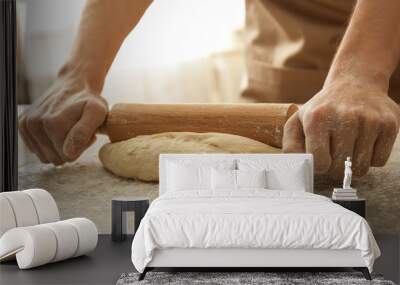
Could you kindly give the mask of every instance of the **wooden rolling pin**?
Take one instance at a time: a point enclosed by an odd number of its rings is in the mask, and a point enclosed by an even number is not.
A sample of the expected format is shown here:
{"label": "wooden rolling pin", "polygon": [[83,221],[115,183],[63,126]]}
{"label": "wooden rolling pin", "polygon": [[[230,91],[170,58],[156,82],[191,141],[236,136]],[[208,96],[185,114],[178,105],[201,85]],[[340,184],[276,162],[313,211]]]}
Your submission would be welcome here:
{"label": "wooden rolling pin", "polygon": [[296,104],[283,104],[252,103],[248,104],[117,104],[112,107],[105,124],[101,129],[101,132],[107,134],[112,142],[124,140],[140,135],[146,135],[167,132],[213,132],[233,134],[251,138],[275,147],[282,147],[283,126],[287,120],[298,108]]}

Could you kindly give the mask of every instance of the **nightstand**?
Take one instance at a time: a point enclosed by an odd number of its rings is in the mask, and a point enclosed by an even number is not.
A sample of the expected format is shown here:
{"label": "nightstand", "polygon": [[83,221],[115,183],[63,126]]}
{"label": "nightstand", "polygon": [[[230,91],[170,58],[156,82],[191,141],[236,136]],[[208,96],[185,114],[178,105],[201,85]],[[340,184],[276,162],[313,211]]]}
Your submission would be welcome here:
{"label": "nightstand", "polygon": [[366,200],[362,198],[358,198],[360,199],[350,200],[338,200],[332,199],[333,202],[342,206],[343,207],[356,213],[364,218],[366,217]]}
{"label": "nightstand", "polygon": [[149,199],[146,197],[118,197],[112,199],[112,240],[120,242],[126,239],[127,223],[128,223],[126,214],[129,212],[134,212],[134,231],[136,231],[149,206]]}

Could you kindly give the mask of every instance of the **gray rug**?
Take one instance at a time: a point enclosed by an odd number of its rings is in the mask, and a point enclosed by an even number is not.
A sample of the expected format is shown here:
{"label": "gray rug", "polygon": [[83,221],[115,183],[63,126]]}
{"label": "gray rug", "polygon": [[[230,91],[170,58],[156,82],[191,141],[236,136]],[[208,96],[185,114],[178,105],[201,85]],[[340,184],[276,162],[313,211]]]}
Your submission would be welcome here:
{"label": "gray rug", "polygon": [[372,281],[365,280],[361,273],[355,272],[322,272],[318,273],[304,272],[281,272],[277,273],[271,272],[185,272],[148,272],[144,280],[138,282],[138,273],[134,273],[122,274],[116,285],[153,284],[161,285],[166,284],[176,285],[193,284],[203,284],[224,285],[245,284],[289,285],[306,284],[325,284],[330,285],[363,284],[396,285],[393,282],[384,280],[382,276],[374,276]]}

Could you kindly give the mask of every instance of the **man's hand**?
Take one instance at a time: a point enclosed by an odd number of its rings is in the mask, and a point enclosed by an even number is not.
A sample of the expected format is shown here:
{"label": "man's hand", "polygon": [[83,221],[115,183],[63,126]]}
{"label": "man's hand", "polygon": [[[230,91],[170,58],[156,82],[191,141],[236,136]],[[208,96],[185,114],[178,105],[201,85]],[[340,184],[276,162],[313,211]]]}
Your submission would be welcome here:
{"label": "man's hand", "polygon": [[347,155],[352,157],[355,175],[362,176],[367,172],[370,166],[384,166],[391,152],[400,125],[400,113],[399,106],[387,96],[390,78],[400,59],[400,24],[398,20],[400,13],[400,0],[387,0],[384,5],[379,1],[370,1],[358,0],[353,15],[330,69],[322,90],[304,105],[288,121],[284,130],[283,146],[284,152],[308,152],[314,154],[316,171],[320,173],[329,173],[331,177],[338,178],[343,176],[343,164]]}
{"label": "man's hand", "polygon": [[77,159],[84,150],[94,142],[97,128],[104,122],[108,110],[106,101],[100,95],[106,75],[124,39],[136,25],[151,3],[151,0],[141,1],[121,0],[115,1],[87,0],[81,19],[78,34],[75,40],[74,47],[69,58],[62,67],[57,79],[47,93],[25,112],[19,119],[19,125],[20,133],[28,148],[38,156],[42,162],[58,165]]}
{"label": "man's hand", "polygon": [[30,150],[36,154],[43,163],[52,163],[55,165],[60,165],[78,158],[82,152],[92,144],[96,137],[96,130],[101,126],[105,119],[108,111],[107,102],[97,94],[87,88],[83,82],[65,77],[62,77],[57,80],[43,97],[38,100],[24,113],[19,117],[19,128],[21,136]]}
{"label": "man's hand", "polygon": [[355,176],[361,176],[367,173],[370,166],[383,166],[388,159],[398,132],[400,123],[400,108],[385,92],[370,86],[358,84],[349,80],[340,80],[324,86],[321,91],[299,109],[287,122],[284,129],[283,152],[305,152],[314,154],[316,173],[327,173],[334,178],[339,178],[343,176],[344,162],[347,156],[352,157]]}

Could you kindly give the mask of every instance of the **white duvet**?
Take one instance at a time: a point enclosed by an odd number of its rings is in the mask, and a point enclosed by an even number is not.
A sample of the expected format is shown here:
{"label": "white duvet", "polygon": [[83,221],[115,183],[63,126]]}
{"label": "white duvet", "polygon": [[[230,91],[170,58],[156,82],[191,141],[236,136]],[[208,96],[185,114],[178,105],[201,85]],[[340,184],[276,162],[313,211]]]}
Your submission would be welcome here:
{"label": "white duvet", "polygon": [[165,194],[154,201],[143,219],[134,238],[132,246],[132,261],[136,269],[141,273],[151,260],[155,249],[176,248],[278,248],[325,249],[359,249],[367,266],[371,272],[374,261],[380,255],[380,251],[365,219],[354,213],[345,209],[322,196],[305,192],[249,189],[248,191],[222,192],[217,196],[204,193],[200,194],[196,191],[173,192]]}

